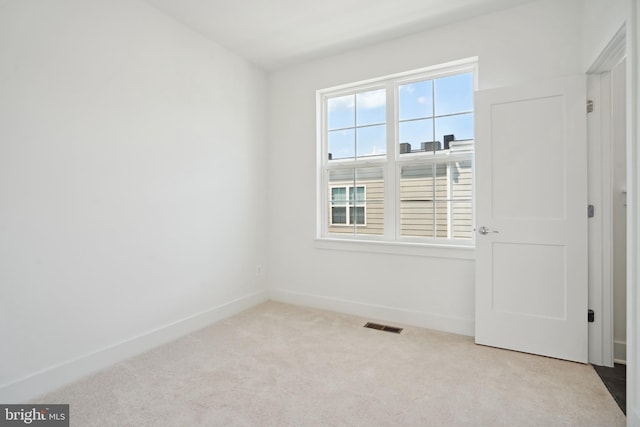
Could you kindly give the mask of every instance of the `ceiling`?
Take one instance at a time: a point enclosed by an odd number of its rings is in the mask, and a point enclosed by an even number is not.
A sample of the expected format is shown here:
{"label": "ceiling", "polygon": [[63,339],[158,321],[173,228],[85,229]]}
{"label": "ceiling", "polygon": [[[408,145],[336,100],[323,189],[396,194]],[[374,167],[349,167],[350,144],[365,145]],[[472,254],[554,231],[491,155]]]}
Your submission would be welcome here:
{"label": "ceiling", "polygon": [[534,0],[146,0],[151,4],[191,28],[267,70],[273,70],[323,56],[334,54],[458,21],[525,3]]}

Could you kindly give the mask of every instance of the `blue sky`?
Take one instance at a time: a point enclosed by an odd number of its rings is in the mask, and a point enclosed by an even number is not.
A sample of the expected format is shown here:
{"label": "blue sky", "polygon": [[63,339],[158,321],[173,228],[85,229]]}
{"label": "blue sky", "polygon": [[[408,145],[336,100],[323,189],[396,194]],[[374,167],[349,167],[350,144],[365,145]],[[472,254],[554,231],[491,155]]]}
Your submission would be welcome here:
{"label": "blue sky", "polygon": [[[473,79],[472,72],[433,80],[427,80],[399,86],[398,91],[399,142],[409,142],[413,150],[420,149],[421,143],[436,140],[443,142],[443,135],[454,134],[456,139],[473,139]],[[385,89],[381,89],[356,94],[332,98],[328,100],[328,148],[334,159],[378,155],[386,154],[386,120]],[[436,117],[455,113],[456,116]]]}
{"label": "blue sky", "polygon": [[333,154],[333,159],[386,154],[386,95],[384,89],[380,89],[361,93],[329,99],[328,106],[329,151]]}

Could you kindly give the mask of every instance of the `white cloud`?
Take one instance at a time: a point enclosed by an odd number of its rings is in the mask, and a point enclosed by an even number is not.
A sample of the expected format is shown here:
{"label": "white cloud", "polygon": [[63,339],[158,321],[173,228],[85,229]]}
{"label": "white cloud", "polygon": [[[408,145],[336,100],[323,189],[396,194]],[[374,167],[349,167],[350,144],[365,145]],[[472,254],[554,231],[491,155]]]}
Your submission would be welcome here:
{"label": "white cloud", "polygon": [[353,108],[355,105],[355,98],[353,95],[341,96],[343,97],[332,98],[328,100],[328,108],[329,112],[337,110]]}
{"label": "white cloud", "polygon": [[399,90],[402,92],[402,91],[406,91],[411,94],[412,93],[414,93],[416,89],[415,84],[406,84],[408,85],[404,85],[400,86]]}
{"label": "white cloud", "polygon": [[379,107],[385,105],[386,100],[385,89],[381,89],[379,90],[360,93],[357,96],[358,104],[362,107],[369,109]]}

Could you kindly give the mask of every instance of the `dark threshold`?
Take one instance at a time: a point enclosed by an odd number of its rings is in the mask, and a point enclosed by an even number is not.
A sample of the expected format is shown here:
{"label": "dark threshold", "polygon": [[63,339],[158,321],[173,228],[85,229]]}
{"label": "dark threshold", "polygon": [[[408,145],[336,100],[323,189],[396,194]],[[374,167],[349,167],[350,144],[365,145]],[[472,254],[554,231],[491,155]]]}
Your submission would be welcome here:
{"label": "dark threshold", "polygon": [[601,366],[593,366],[595,370],[625,415],[626,415],[626,365],[616,363],[613,368]]}

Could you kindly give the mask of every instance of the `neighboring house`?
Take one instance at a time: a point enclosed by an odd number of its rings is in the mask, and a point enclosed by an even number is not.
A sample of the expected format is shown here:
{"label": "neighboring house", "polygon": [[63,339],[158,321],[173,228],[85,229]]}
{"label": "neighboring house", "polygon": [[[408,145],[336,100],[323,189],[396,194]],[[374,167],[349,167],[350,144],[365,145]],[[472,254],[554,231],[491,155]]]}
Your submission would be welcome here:
{"label": "neighboring house", "polygon": [[[472,192],[472,161],[468,161],[411,166],[404,166],[400,174],[400,235],[406,237],[471,239],[473,231]],[[339,171],[333,172],[329,180],[328,199],[328,233],[342,234],[382,235],[384,227],[384,184],[381,168],[374,168],[365,176],[352,177]]]}

